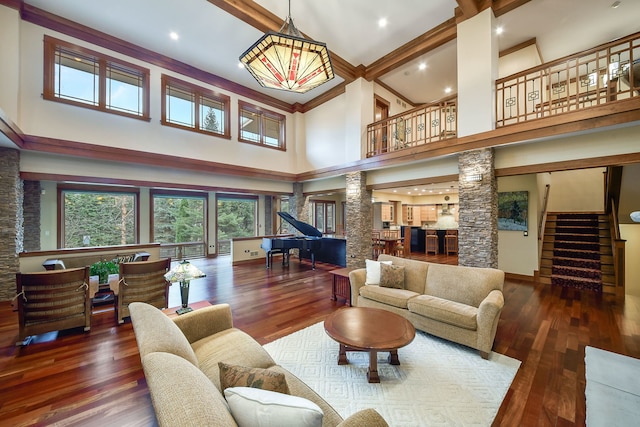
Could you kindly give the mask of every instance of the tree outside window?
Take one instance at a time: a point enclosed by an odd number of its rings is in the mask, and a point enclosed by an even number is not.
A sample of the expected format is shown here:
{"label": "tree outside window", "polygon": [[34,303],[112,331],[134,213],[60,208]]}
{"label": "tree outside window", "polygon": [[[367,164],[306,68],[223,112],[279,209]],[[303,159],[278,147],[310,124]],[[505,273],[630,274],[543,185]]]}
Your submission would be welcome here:
{"label": "tree outside window", "polygon": [[200,257],[205,255],[205,213],[206,199],[204,195],[198,197],[167,194],[153,194],[153,240],[164,245],[163,253],[175,259],[182,258]]}
{"label": "tree outside window", "polygon": [[230,239],[238,237],[252,237],[257,235],[257,197],[249,197],[225,195],[219,195],[217,200],[218,248],[218,254],[230,254]]}

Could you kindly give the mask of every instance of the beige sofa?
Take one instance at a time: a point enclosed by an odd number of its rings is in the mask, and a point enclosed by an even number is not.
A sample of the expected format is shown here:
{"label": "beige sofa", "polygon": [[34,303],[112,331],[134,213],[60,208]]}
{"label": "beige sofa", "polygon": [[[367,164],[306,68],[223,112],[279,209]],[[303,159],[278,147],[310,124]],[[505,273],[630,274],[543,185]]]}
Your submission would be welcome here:
{"label": "beige sofa", "polygon": [[388,426],[383,418],[373,409],[362,410],[345,420],[324,400],[297,377],[278,365],[274,361],[258,342],[242,331],[233,327],[230,305],[222,304],[200,309],[171,319],[155,307],[144,303],[131,303],[130,308],[131,318],[147,383],[159,426],[237,426],[220,386],[218,362],[256,368],[264,368],[284,374],[291,395],[305,398],[319,406],[323,413],[322,426]]}
{"label": "beige sofa", "polygon": [[477,349],[483,358],[487,358],[491,352],[500,314],[504,304],[503,296],[504,272],[496,269],[457,266],[438,264],[396,257],[382,254],[377,261],[391,261],[392,265],[404,266],[404,289],[392,288],[365,284],[366,268],[354,270],[349,275],[351,287],[351,301],[354,306],[382,308],[404,316],[418,329],[439,337]]}

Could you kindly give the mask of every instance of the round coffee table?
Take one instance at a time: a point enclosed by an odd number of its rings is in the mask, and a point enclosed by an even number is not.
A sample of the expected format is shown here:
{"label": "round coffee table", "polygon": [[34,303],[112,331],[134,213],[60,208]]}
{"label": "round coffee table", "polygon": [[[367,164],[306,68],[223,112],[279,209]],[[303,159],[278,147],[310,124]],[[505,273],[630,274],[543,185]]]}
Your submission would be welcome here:
{"label": "round coffee table", "polygon": [[409,344],[415,338],[415,327],[407,320],[401,316],[386,310],[366,307],[346,307],[333,312],[325,319],[324,326],[326,333],[340,345],[338,364],[343,365],[348,363],[346,351],[364,351],[369,353],[369,365],[367,376],[369,383],[379,383],[380,379],[377,370],[377,353],[381,351],[389,351],[388,362],[393,365],[400,365],[397,350]]}

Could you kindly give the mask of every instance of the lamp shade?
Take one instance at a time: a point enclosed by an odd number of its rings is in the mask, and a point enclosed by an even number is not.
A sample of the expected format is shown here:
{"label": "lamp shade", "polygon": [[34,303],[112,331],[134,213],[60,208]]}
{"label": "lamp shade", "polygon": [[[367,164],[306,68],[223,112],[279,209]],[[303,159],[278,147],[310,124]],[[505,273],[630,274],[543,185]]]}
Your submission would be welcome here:
{"label": "lamp shade", "polygon": [[192,264],[185,260],[172,267],[170,271],[165,274],[165,278],[170,282],[184,282],[193,279],[206,276],[205,274]]}
{"label": "lamp shade", "polygon": [[630,217],[633,222],[640,222],[640,211],[633,211],[635,212],[631,212]]}
{"label": "lamp shade", "polygon": [[300,93],[304,93],[334,78],[334,74],[326,44],[304,38],[294,26],[290,16],[278,33],[269,31],[240,56],[240,60],[261,86]]}

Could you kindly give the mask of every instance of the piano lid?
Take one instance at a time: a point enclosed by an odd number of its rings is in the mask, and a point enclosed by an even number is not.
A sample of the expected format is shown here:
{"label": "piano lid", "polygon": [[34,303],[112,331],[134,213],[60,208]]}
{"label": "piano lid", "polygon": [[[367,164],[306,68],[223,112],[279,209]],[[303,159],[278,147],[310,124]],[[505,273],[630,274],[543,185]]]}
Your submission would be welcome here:
{"label": "piano lid", "polygon": [[309,224],[299,221],[292,217],[289,213],[285,212],[276,212],[279,216],[294,227],[300,232],[306,236],[317,237],[322,237],[322,233],[316,228]]}

